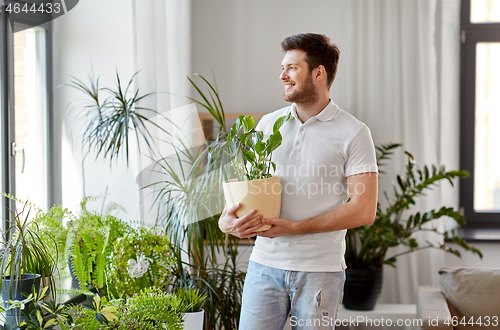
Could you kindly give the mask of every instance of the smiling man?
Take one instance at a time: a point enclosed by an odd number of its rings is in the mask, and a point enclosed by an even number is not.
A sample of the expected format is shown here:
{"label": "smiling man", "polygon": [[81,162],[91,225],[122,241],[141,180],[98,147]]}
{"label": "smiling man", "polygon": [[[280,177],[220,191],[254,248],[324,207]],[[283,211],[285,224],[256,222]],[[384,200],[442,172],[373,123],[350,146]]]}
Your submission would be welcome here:
{"label": "smiling man", "polygon": [[227,206],[220,218],[219,225],[222,231],[243,238],[255,236],[254,230],[261,226],[260,222],[273,225],[269,230],[259,233],[251,255],[244,286],[241,315],[239,329],[283,329],[288,317],[293,329],[334,329],[338,307],[342,300],[346,266],[344,260],[346,229],[371,223],[375,219],[377,200],[377,169],[375,150],[370,132],[367,126],[339,107],[329,98],[329,90],[335,78],[340,51],[325,35],[307,33],[287,37],[281,44],[284,54],[280,78],[284,85],[284,100],[293,104],[264,116],[256,128],[263,131],[266,138],[272,133],[273,124],[277,118],[291,113],[292,118],[279,129],[283,137],[282,145],[273,153],[273,160],[277,166],[275,174],[279,175],[282,188],[281,214],[279,219],[265,219],[255,210],[239,218],[234,214],[240,205]]}

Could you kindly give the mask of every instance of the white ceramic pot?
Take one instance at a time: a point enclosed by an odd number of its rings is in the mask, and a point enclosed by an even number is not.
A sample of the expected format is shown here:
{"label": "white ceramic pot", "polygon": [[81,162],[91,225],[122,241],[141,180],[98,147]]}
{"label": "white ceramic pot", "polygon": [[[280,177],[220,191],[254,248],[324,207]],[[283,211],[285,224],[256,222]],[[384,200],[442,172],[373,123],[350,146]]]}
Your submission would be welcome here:
{"label": "white ceramic pot", "polygon": [[183,324],[185,330],[203,330],[204,318],[204,310],[203,310],[199,312],[188,313],[184,314],[183,318],[184,322]]}
{"label": "white ceramic pot", "polygon": [[[230,206],[239,203],[241,204],[240,208],[236,211],[236,215],[240,217],[255,209],[259,210],[257,214],[262,214],[266,218],[279,218],[281,205],[281,188],[279,176],[272,176],[274,177],[264,179],[248,181],[243,181],[233,182],[235,181],[224,182],[223,185],[226,205]],[[259,232],[271,228],[271,225],[265,225],[254,231]]]}

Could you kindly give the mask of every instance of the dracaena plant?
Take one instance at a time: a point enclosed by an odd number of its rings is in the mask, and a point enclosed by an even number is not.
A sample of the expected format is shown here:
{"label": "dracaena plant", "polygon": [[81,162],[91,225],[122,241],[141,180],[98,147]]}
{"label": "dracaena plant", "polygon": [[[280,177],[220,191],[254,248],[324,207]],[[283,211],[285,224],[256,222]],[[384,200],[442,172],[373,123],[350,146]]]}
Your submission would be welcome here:
{"label": "dracaena plant", "polygon": [[[232,147],[229,151],[234,169],[240,177],[244,174],[248,180],[254,180],[272,177],[270,172],[271,168],[276,171],[276,164],[271,160],[272,152],[280,146],[282,141],[282,136],[279,130],[285,122],[291,118],[290,114],[278,118],[273,126],[273,132],[265,142],[263,132],[256,130],[255,120],[251,116],[241,115],[232,127],[227,137],[227,139]],[[238,161],[238,154],[240,151],[243,156],[243,161]],[[243,132],[240,136],[239,133],[243,128]]]}
{"label": "dracaena plant", "polygon": [[134,80],[139,72],[135,72],[125,86],[117,72],[116,74],[116,87],[101,87],[99,77],[90,76],[88,85],[74,76],[70,86],[83,93],[86,101],[80,105],[80,110],[89,120],[82,139],[89,149],[95,149],[97,158],[100,154],[111,159],[116,158],[124,151],[128,166],[131,140],[136,140],[139,153],[141,152],[139,140],[144,141],[149,151],[154,151],[155,140],[157,137],[152,135],[150,128],[170,136],[169,132],[155,122],[152,118],[161,117],[172,123],[169,119],[156,110],[139,105],[154,94],[152,93],[141,94],[138,88],[133,89]]}
{"label": "dracaena plant", "polygon": [[[418,203],[417,197],[424,195],[425,191],[431,189],[434,185],[443,180],[447,181],[453,186],[453,178],[465,178],[470,174],[466,171],[460,170],[446,171],[444,165],[438,168],[433,165],[430,170],[428,166],[419,167],[411,153],[405,151],[407,159],[406,166],[406,172],[403,176],[397,175],[392,198],[386,191],[384,195],[388,204],[384,208],[378,202],[375,220],[372,224],[347,230],[345,260],[349,268],[369,268],[373,269],[380,268],[385,264],[395,267],[396,258],[401,255],[428,248],[438,248],[454,254],[460,257],[459,251],[443,244],[437,244],[427,241],[426,245],[420,245],[413,234],[424,231],[431,232],[446,239],[451,239],[465,249],[474,253],[482,258],[481,252],[460,238],[454,230],[442,231],[427,225],[444,216],[454,219],[460,225],[465,224],[463,216],[453,208],[444,206],[440,208],[423,213],[419,212],[412,213],[410,208]],[[395,149],[401,146],[400,144],[377,145],[377,162],[380,167],[382,161],[388,159]],[[408,248],[404,251],[387,257],[388,248],[403,245]]]}

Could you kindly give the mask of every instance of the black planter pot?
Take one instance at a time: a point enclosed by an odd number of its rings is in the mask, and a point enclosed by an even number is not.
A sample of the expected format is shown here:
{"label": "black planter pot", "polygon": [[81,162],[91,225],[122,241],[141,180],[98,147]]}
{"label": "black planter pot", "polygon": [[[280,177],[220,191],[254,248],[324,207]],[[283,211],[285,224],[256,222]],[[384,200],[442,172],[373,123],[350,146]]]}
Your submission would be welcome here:
{"label": "black planter pot", "polygon": [[343,304],[346,309],[355,310],[373,310],[381,293],[383,274],[383,268],[374,270],[370,269],[346,269],[346,281],[344,287],[344,291]]}
{"label": "black planter pot", "polygon": [[[21,293],[31,293],[34,286],[38,289],[40,287],[41,275],[37,274],[21,274],[21,279],[11,280],[11,276],[6,276],[2,282],[1,292],[4,303],[4,307],[7,308],[11,305],[5,301],[12,300],[22,301],[28,297]],[[7,329],[9,324],[14,326],[18,325],[19,321],[23,321],[27,319],[18,307],[7,311],[6,312],[6,323]],[[29,309],[30,303],[25,305],[25,309]]]}

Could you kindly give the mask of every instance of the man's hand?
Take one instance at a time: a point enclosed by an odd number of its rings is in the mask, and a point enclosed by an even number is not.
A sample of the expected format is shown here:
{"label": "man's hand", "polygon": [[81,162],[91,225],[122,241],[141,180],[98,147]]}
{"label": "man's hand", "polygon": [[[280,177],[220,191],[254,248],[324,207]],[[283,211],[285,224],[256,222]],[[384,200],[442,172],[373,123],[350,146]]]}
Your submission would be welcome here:
{"label": "man's hand", "polygon": [[235,213],[241,204],[237,203],[229,208],[226,207],[222,213],[219,219],[219,227],[224,233],[233,235],[240,238],[247,238],[252,237],[257,235],[257,232],[253,232],[257,229],[262,226],[261,222],[263,215],[256,215],[259,210],[255,209],[243,216],[238,218]]}
{"label": "man's hand", "polygon": [[267,218],[262,220],[262,225],[269,224],[273,226],[268,230],[258,233],[258,236],[266,237],[271,239],[277,237],[281,236],[294,235],[294,223],[288,220],[280,218],[270,219]]}

